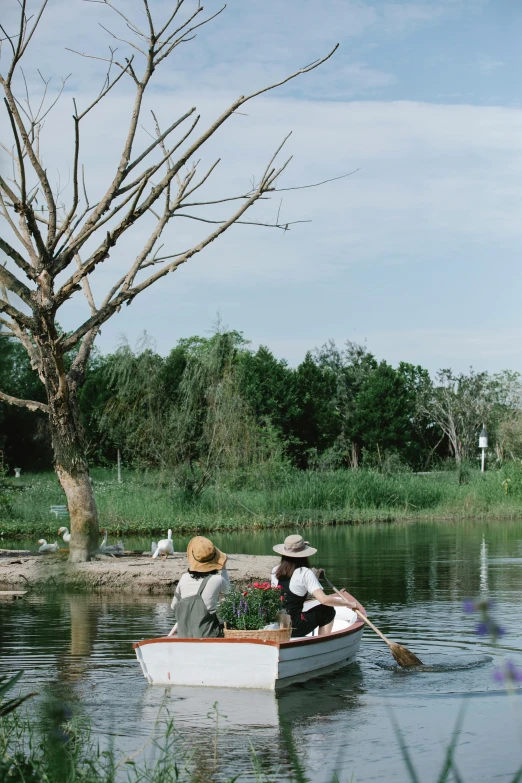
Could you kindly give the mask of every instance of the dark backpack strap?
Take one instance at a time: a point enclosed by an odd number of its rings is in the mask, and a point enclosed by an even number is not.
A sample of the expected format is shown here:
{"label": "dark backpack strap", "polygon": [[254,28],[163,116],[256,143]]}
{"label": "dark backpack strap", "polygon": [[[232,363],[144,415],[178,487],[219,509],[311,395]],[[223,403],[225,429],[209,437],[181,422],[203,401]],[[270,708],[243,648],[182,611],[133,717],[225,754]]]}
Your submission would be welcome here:
{"label": "dark backpack strap", "polygon": [[201,596],[204,589],[206,585],[210,579],[213,575],[214,574],[210,574],[202,580],[202,582],[198,590],[197,595]]}

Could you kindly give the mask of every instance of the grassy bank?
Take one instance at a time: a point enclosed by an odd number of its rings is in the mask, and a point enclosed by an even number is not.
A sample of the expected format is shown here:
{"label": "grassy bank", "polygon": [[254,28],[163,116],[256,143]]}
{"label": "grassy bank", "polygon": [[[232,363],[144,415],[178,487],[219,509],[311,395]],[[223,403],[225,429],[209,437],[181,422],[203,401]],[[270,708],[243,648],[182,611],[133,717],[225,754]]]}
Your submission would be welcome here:
{"label": "grassy bank", "polygon": [[[156,533],[170,527],[180,532],[223,530],[314,524],[353,523],[417,519],[449,519],[489,517],[509,519],[522,517],[522,471],[512,468],[481,474],[474,470],[459,478],[456,472],[436,472],[425,475],[402,473],[387,475],[371,470],[319,472],[286,471],[274,477],[254,476],[228,477],[205,491],[197,500],[190,500],[167,475],[156,472],[126,472],[120,485],[113,471],[97,469],[93,470],[93,482],[102,526],[123,533]],[[66,503],[54,473],[44,473],[10,480],[10,489],[4,492],[9,502],[0,509],[0,532],[16,535],[55,533],[57,525],[49,510],[51,505]]]}

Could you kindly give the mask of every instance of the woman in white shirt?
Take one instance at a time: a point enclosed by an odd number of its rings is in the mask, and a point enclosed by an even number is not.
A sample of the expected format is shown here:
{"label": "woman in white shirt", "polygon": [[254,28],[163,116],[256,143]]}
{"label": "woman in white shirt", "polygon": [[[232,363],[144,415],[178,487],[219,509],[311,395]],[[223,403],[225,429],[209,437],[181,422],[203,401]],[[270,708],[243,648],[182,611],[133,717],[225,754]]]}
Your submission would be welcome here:
{"label": "woman in white shirt", "polygon": [[227,556],[215,547],[209,539],[198,535],[190,541],[187,549],[188,571],[181,576],[171,606],[174,610],[177,622],[169,635],[173,635],[177,630],[177,636],[185,638],[214,638],[223,635],[216,613],[220,594],[229,592],[230,582],[226,567]]}
{"label": "woman in white shirt", "polygon": [[[271,580],[272,586],[282,588],[285,601],[284,608],[291,617],[292,627],[292,637],[304,637],[318,627],[318,635],[325,635],[331,633],[335,614],[334,606],[346,605],[338,595],[325,595],[315,572],[309,566],[308,557],[316,553],[316,549],[312,547],[297,534],[286,537],[284,543],[273,547],[274,551],[282,555],[280,564],[273,569]],[[307,611],[302,611],[308,592],[320,603]],[[357,604],[351,600],[345,590],[340,590],[351,608],[359,608]]]}

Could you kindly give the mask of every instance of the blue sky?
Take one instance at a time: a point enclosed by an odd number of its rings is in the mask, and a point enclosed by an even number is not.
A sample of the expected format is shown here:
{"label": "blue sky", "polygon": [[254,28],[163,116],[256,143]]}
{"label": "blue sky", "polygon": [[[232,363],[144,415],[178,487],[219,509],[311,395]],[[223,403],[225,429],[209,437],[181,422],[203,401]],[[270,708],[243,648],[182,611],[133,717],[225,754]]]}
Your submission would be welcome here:
{"label": "blue sky", "polygon": [[[434,372],[440,367],[521,370],[522,318],[520,307],[522,228],[522,6],[514,0],[444,0],[410,2],[328,0],[229,0],[226,11],[176,54],[156,75],[150,101],[164,123],[193,104],[211,119],[234,97],[273,81],[324,54],[338,41],[341,48],[325,66],[252,104],[215,137],[203,157],[222,156],[219,175],[209,187],[214,195],[244,188],[289,130],[294,132],[287,146],[294,159],[280,186],[310,183],[357,169],[355,175],[320,188],[283,194],[282,212],[288,220],[312,219],[285,234],[268,229],[237,227],[172,276],[138,298],[103,328],[98,344],[103,351],[113,350],[124,333],[132,344],[144,329],[156,340],[158,350],[165,354],[178,338],[209,331],[218,311],[224,323],[296,364],[307,350],[330,339],[365,341],[371,351],[393,363],[403,360],[422,364]],[[64,50],[65,45],[93,52],[106,48],[109,40],[96,22],[111,23],[110,12],[102,6],[73,0],[53,0],[25,68],[33,86],[37,65],[54,77],[72,72],[66,93],[45,128],[46,160],[66,180],[71,157],[70,102],[74,94],[82,105],[99,85],[102,74],[94,61],[86,61]],[[127,87],[123,86],[90,122],[83,158],[93,192],[105,181],[130,109]],[[99,296],[128,264],[139,235],[124,242],[96,277],[95,290]],[[192,228],[178,222],[166,236],[166,250],[195,239]],[[65,328],[73,328],[87,311],[79,298],[60,317]],[[278,201],[258,207],[256,217],[274,218]],[[151,0],[152,9],[161,17],[173,3]],[[140,14],[137,0],[125,2],[126,11]],[[211,0],[204,4],[211,13],[221,5]]]}

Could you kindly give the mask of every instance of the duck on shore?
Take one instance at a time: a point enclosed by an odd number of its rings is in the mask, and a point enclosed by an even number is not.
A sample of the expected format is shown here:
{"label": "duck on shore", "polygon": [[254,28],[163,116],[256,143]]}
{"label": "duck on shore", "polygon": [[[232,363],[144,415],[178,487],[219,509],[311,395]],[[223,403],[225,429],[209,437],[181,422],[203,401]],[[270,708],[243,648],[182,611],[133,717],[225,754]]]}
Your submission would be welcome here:
{"label": "duck on shore", "polygon": [[152,559],[156,559],[160,555],[168,558],[169,554],[174,556],[174,548],[172,538],[172,531],[173,530],[169,529],[167,539],[163,539],[157,542],[156,548],[153,555],[152,554]]}
{"label": "duck on shore", "polygon": [[107,545],[107,541],[108,535],[107,528],[101,531],[104,533],[104,537],[97,551],[101,554],[105,554],[110,555],[119,556],[123,555],[124,551],[124,544],[120,539],[115,545]]}
{"label": "duck on shore", "polygon": [[57,541],[52,544],[48,544],[45,539],[39,539],[37,542],[40,546],[38,551],[42,553],[54,553],[58,551],[59,546]]}
{"label": "duck on shore", "polygon": [[64,534],[63,535],[62,537],[64,542],[69,543],[71,539],[71,535],[67,527],[60,527],[58,531],[58,535]]}

